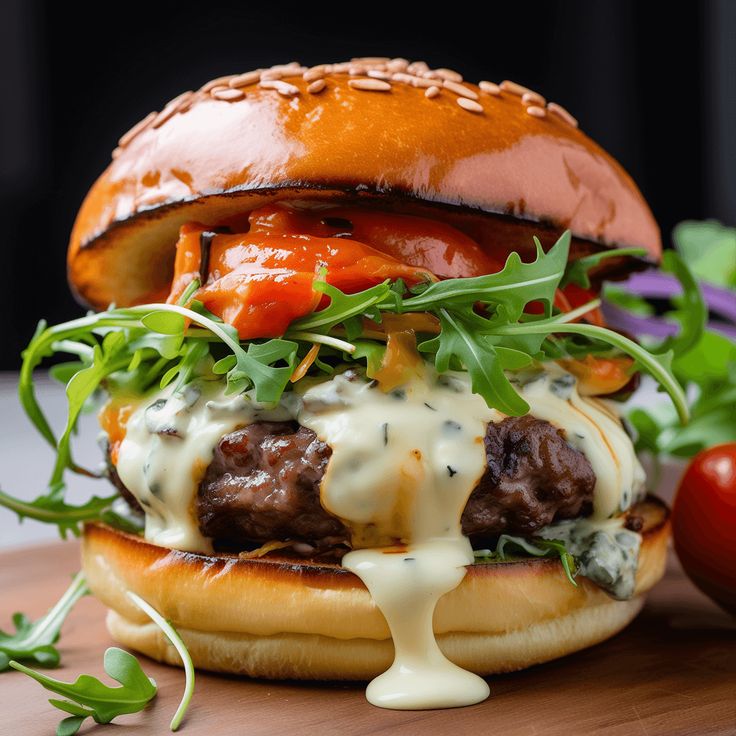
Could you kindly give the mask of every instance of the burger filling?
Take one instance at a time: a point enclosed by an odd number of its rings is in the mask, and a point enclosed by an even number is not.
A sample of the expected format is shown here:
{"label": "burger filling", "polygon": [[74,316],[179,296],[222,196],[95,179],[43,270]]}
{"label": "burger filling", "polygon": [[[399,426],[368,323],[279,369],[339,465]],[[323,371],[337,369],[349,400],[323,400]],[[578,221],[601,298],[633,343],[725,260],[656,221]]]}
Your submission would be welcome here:
{"label": "burger filling", "polygon": [[[505,312],[517,310],[517,326],[558,319],[561,332],[579,320],[601,330],[601,317],[593,301],[570,321],[565,317],[592,296],[576,282],[528,265],[523,275],[511,255],[504,268],[464,233],[438,220],[354,208],[295,205],[272,205],[213,227],[192,223],[182,226],[168,304],[191,308],[233,331],[255,360],[233,381],[233,358],[220,354],[216,345],[193,342],[187,374],[162,389],[140,390],[128,376],[108,375],[105,385],[112,397],[100,416],[108,448],[108,475],[135,513],[143,515],[147,540],[182,550],[292,554],[338,560],[358,548],[390,548],[449,533],[470,542],[483,562],[507,539],[518,554],[525,554],[524,541],[564,537],[563,552],[575,546],[578,575],[592,548],[610,547],[604,573],[588,564],[585,573],[618,598],[633,593],[637,544],[625,530],[627,510],[642,497],[645,477],[611,402],[595,398],[614,394],[632,381],[632,360],[610,346],[548,331],[541,340],[513,334],[508,340],[462,334],[508,321]],[[289,375],[278,394],[264,401],[248,367]],[[405,308],[439,287],[458,286],[427,309]],[[484,274],[498,274],[499,303],[483,301]],[[290,337],[308,342],[290,355],[282,352]],[[477,365],[465,364],[476,348],[485,350]],[[196,322],[184,327],[189,335],[203,331]],[[382,302],[369,296],[378,289],[384,289]],[[441,522],[425,518],[430,507]],[[270,363],[259,352],[273,351]]]}
{"label": "burger filling", "polygon": [[[546,251],[536,241],[536,260],[522,260],[523,244],[494,245],[490,256],[470,235],[440,220],[359,207],[296,202],[275,204],[218,224],[187,223],[181,228],[170,292],[157,303],[116,308],[53,327],[42,325],[24,355],[20,392],[29,415],[58,452],[48,494],[30,505],[0,493],[0,501],[26,516],[57,521],[63,533],[89,518],[141,531],[151,543],[186,551],[312,557],[336,561],[362,579],[387,621],[396,651],[395,665],[368,687],[370,702],[395,704],[398,693],[409,693],[406,707],[468,704],[485,698],[488,684],[446,660],[434,639],[433,608],[441,596],[457,587],[471,564],[498,564],[517,556],[558,556],[571,583],[584,575],[618,599],[634,596],[640,539],[632,509],[644,494],[644,475],[612,400],[632,390],[637,370],[646,370],[664,386],[683,415],[685,399],[664,360],[604,326],[589,276],[605,258],[631,256],[631,251],[570,252],[569,232]],[[65,472],[87,472],[74,461],[71,445],[79,414],[100,393],[108,397],[100,416],[109,477],[120,493],[75,507],[63,501]],[[53,369],[67,384],[70,419],[57,440],[33,391],[33,368],[54,352],[72,353],[74,360]],[[120,511],[120,495],[133,513]]]}

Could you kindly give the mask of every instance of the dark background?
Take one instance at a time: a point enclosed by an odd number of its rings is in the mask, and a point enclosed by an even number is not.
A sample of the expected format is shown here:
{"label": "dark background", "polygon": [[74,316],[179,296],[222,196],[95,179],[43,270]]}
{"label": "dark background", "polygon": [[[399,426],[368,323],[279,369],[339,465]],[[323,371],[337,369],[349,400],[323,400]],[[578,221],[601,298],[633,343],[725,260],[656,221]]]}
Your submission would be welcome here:
{"label": "dark background", "polygon": [[135,122],[183,90],[197,87],[212,77],[296,59],[308,65],[363,55],[403,56],[457,69],[471,81],[513,79],[568,107],[579,118],[582,128],[627,167],[650,203],[667,243],[673,225],[681,219],[713,217],[736,225],[736,1],[660,3],[631,0],[451,4],[345,3],[333,6],[324,3],[180,2],[97,4],[0,0],[0,216],[2,221],[0,306],[2,317],[1,369],[14,368],[39,316],[57,322],[81,313],[69,294],[64,276],[66,242],[76,211],[89,186],[106,165],[117,138]]}

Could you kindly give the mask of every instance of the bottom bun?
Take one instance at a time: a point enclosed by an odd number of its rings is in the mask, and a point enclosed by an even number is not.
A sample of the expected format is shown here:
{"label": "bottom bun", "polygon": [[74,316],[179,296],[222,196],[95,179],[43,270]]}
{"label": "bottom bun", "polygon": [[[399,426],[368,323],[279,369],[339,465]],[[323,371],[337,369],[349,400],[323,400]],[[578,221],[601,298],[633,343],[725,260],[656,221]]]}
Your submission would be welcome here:
{"label": "bottom bun", "polygon": [[[129,589],[139,594],[176,626],[198,668],[275,679],[370,679],[390,667],[394,651],[386,623],[360,579],[338,566],[283,557],[247,558],[224,554],[202,555],[167,549],[99,524],[87,524],[83,544],[83,564],[91,590],[109,609],[107,626],[114,640],[160,661],[180,665],[179,656],[158,628],[124,595]],[[472,565],[458,588],[441,598],[433,621],[440,648],[459,666],[483,675],[514,670],[554,659],[600,642],[624,628],[643,607],[645,593],[664,573],[669,526],[667,509],[659,500],[649,498],[632,511],[645,520],[635,596],[629,601],[615,601],[589,580],[580,577],[576,588],[569,583],[557,559],[536,559]]]}

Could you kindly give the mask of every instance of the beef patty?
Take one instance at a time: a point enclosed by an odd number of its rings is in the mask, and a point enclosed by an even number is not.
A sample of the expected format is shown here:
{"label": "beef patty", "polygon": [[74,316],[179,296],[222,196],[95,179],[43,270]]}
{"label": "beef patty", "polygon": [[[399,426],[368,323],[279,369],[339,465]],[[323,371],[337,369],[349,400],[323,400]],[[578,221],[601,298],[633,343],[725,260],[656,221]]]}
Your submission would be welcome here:
{"label": "beef patty", "polygon": [[[197,507],[201,532],[221,547],[242,549],[246,546],[276,540],[299,540],[319,549],[331,548],[349,539],[348,531],[341,521],[322,508],[319,499],[319,487],[332,450],[310,430],[292,422],[264,423],[250,425],[226,435],[217,446],[213,459],[199,487]],[[485,440],[488,467],[470,498],[462,517],[463,532],[477,542],[490,541],[502,533],[529,534],[554,521],[586,515],[591,511],[595,475],[586,457],[566,443],[563,432],[545,421],[526,416],[489,424]]]}
{"label": "beef patty", "polygon": [[[276,540],[296,540],[304,554],[334,549],[346,543],[350,535],[343,523],[320,506],[319,487],[332,451],[314,432],[294,422],[257,422],[222,437],[199,488],[196,506],[201,531],[219,549],[242,550]],[[462,531],[476,544],[492,544],[501,533],[528,535],[554,521],[585,516],[591,512],[595,475],[586,457],[567,443],[563,432],[548,422],[527,415],[489,424],[485,439],[487,469],[470,497],[462,516]],[[136,502],[111,467],[111,478],[124,496],[135,508]]]}

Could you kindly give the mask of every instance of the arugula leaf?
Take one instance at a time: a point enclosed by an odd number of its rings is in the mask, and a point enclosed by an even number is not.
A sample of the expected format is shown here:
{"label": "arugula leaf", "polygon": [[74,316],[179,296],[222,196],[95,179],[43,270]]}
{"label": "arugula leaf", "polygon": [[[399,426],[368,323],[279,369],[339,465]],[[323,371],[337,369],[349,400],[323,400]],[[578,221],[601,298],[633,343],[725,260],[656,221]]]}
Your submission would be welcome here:
{"label": "arugula leaf", "polygon": [[[529,539],[519,536],[503,534],[498,539],[495,551],[487,550],[475,551],[474,555],[477,562],[492,561],[496,559],[504,561],[515,554],[528,555],[539,557],[559,557],[561,564],[570,583],[577,587],[574,577],[576,573],[577,566],[573,555],[567,551],[564,541],[555,539],[548,539],[540,537],[533,537]],[[511,555],[506,551],[508,546],[515,551]]]}
{"label": "arugula leaf", "polygon": [[108,332],[100,345],[95,346],[92,365],[77,372],[67,384],[66,391],[68,406],[67,424],[57,444],[57,456],[50,482],[51,487],[62,482],[64,470],[74,465],[71,454],[70,440],[79,416],[85,404],[106,376],[127,366],[130,360],[125,335],[120,332]]}
{"label": "arugula leaf", "polygon": [[100,724],[108,723],[118,716],[142,711],[157,694],[156,682],[144,673],[137,659],[132,655],[116,647],[106,649],[104,657],[104,670],[111,678],[120,683],[119,687],[107,686],[94,676],[80,675],[75,682],[69,683],[53,678],[11,660],[10,666],[34,679],[46,689],[69,700],[49,699],[50,704],[73,716],[62,720],[56,733],[74,735],[85,719],[90,717]]}
{"label": "arugula leaf", "polygon": [[605,250],[582,257],[568,263],[566,267],[565,272],[559,284],[559,288],[563,288],[569,284],[573,283],[588,290],[591,286],[589,271],[597,266],[604,260],[616,257],[633,256],[638,256],[643,257],[647,255],[647,251],[643,248],[633,248],[624,248]]}
{"label": "arugula leaf", "polygon": [[290,331],[304,331],[327,330],[354,317],[361,316],[372,318],[380,317],[376,305],[387,299],[392,292],[390,283],[387,281],[355,294],[346,294],[322,280],[316,280],[313,284],[313,289],[330,297],[330,302],[327,307],[308,316],[297,320],[290,325]]}
{"label": "arugula leaf", "polygon": [[496,328],[495,333],[501,335],[571,333],[585,336],[605,342],[634,358],[638,367],[652,375],[670,396],[682,422],[687,423],[689,416],[688,403],[683,390],[671,371],[672,353],[652,354],[630,339],[608,329],[592,325],[576,323],[565,323],[555,319],[527,324],[513,324]]}
{"label": "arugula leaf", "polygon": [[667,339],[663,344],[657,347],[657,352],[672,351],[674,355],[680,355],[688,352],[698,343],[708,319],[708,310],[699,287],[691,271],[677,253],[673,251],[666,251],[663,256],[663,266],[665,271],[673,273],[680,282],[683,288],[682,305],[676,314],[680,323],[681,328],[677,335]]}
{"label": "arugula leaf", "polygon": [[59,664],[60,654],[54,646],[59,639],[61,627],[71,610],[78,600],[89,593],[84,574],[80,572],[75,577],[69,587],[56,604],[43,616],[33,623],[22,613],[15,613],[12,618],[16,631],[11,634],[0,631],[0,672],[8,669],[10,660],[31,660],[44,667],[54,667]]}
{"label": "arugula leaf", "polygon": [[377,374],[381,367],[384,358],[386,347],[381,343],[368,340],[356,340],[354,344],[355,349],[351,356],[353,360],[358,360],[365,359],[366,363],[366,374],[368,378],[372,378]]}
{"label": "arugula leaf", "polygon": [[[467,306],[477,302],[503,306],[508,320],[515,321],[520,317],[526,305],[532,301],[544,301],[550,311],[558,285],[565,271],[571,238],[570,232],[566,231],[546,255],[536,237],[537,258],[529,263],[524,263],[516,251],[510,254],[503,269],[499,272],[479,277],[450,279],[433,283],[417,295],[403,300],[400,311],[432,311],[439,308],[450,309],[456,306]],[[393,311],[389,302],[378,305],[383,311]]]}
{"label": "arugula leaf", "polygon": [[656,456],[661,454],[682,457],[691,457],[701,450],[714,445],[729,442],[736,442],[736,413],[732,410],[736,402],[736,344],[720,334],[706,330],[694,348],[672,360],[672,371],[683,385],[691,384],[699,393],[690,406],[691,420],[685,428],[679,428],[675,414],[668,405],[655,405],[646,409],[634,408],[627,417],[637,432],[636,448],[641,451],[648,451]]}
{"label": "arugula leaf", "polygon": [[166,335],[182,335],[186,327],[186,320],[181,314],[158,310],[149,313],[141,318],[141,323],[151,331]]}
{"label": "arugula leaf", "polygon": [[441,373],[450,369],[454,357],[470,375],[473,391],[485,398],[490,405],[510,415],[517,416],[522,415],[529,411],[529,407],[525,400],[517,393],[505,375],[502,364],[494,347],[489,340],[472,333],[457,315],[451,315],[447,310],[441,309],[439,315],[442,330],[438,337],[421,343],[418,347],[419,351],[435,353],[435,363],[437,370]]}
{"label": "arugula leaf", "polygon": [[60,536],[65,539],[68,532],[78,537],[81,532],[79,525],[83,521],[99,519],[117,498],[117,494],[107,497],[93,497],[84,504],[77,506],[67,504],[64,500],[64,484],[59,484],[47,494],[40,496],[33,501],[27,502],[9,495],[0,490],[0,505],[16,513],[20,519],[29,518],[42,522],[56,524],[59,529]]}
{"label": "arugula leaf", "polygon": [[170,731],[176,731],[179,727],[189,706],[193,694],[195,683],[195,672],[191,657],[183,641],[171,622],[166,619],[148,603],[132,591],[128,591],[127,596],[156,623],[180,655],[185,671],[185,688],[182,698],[170,724]]}

